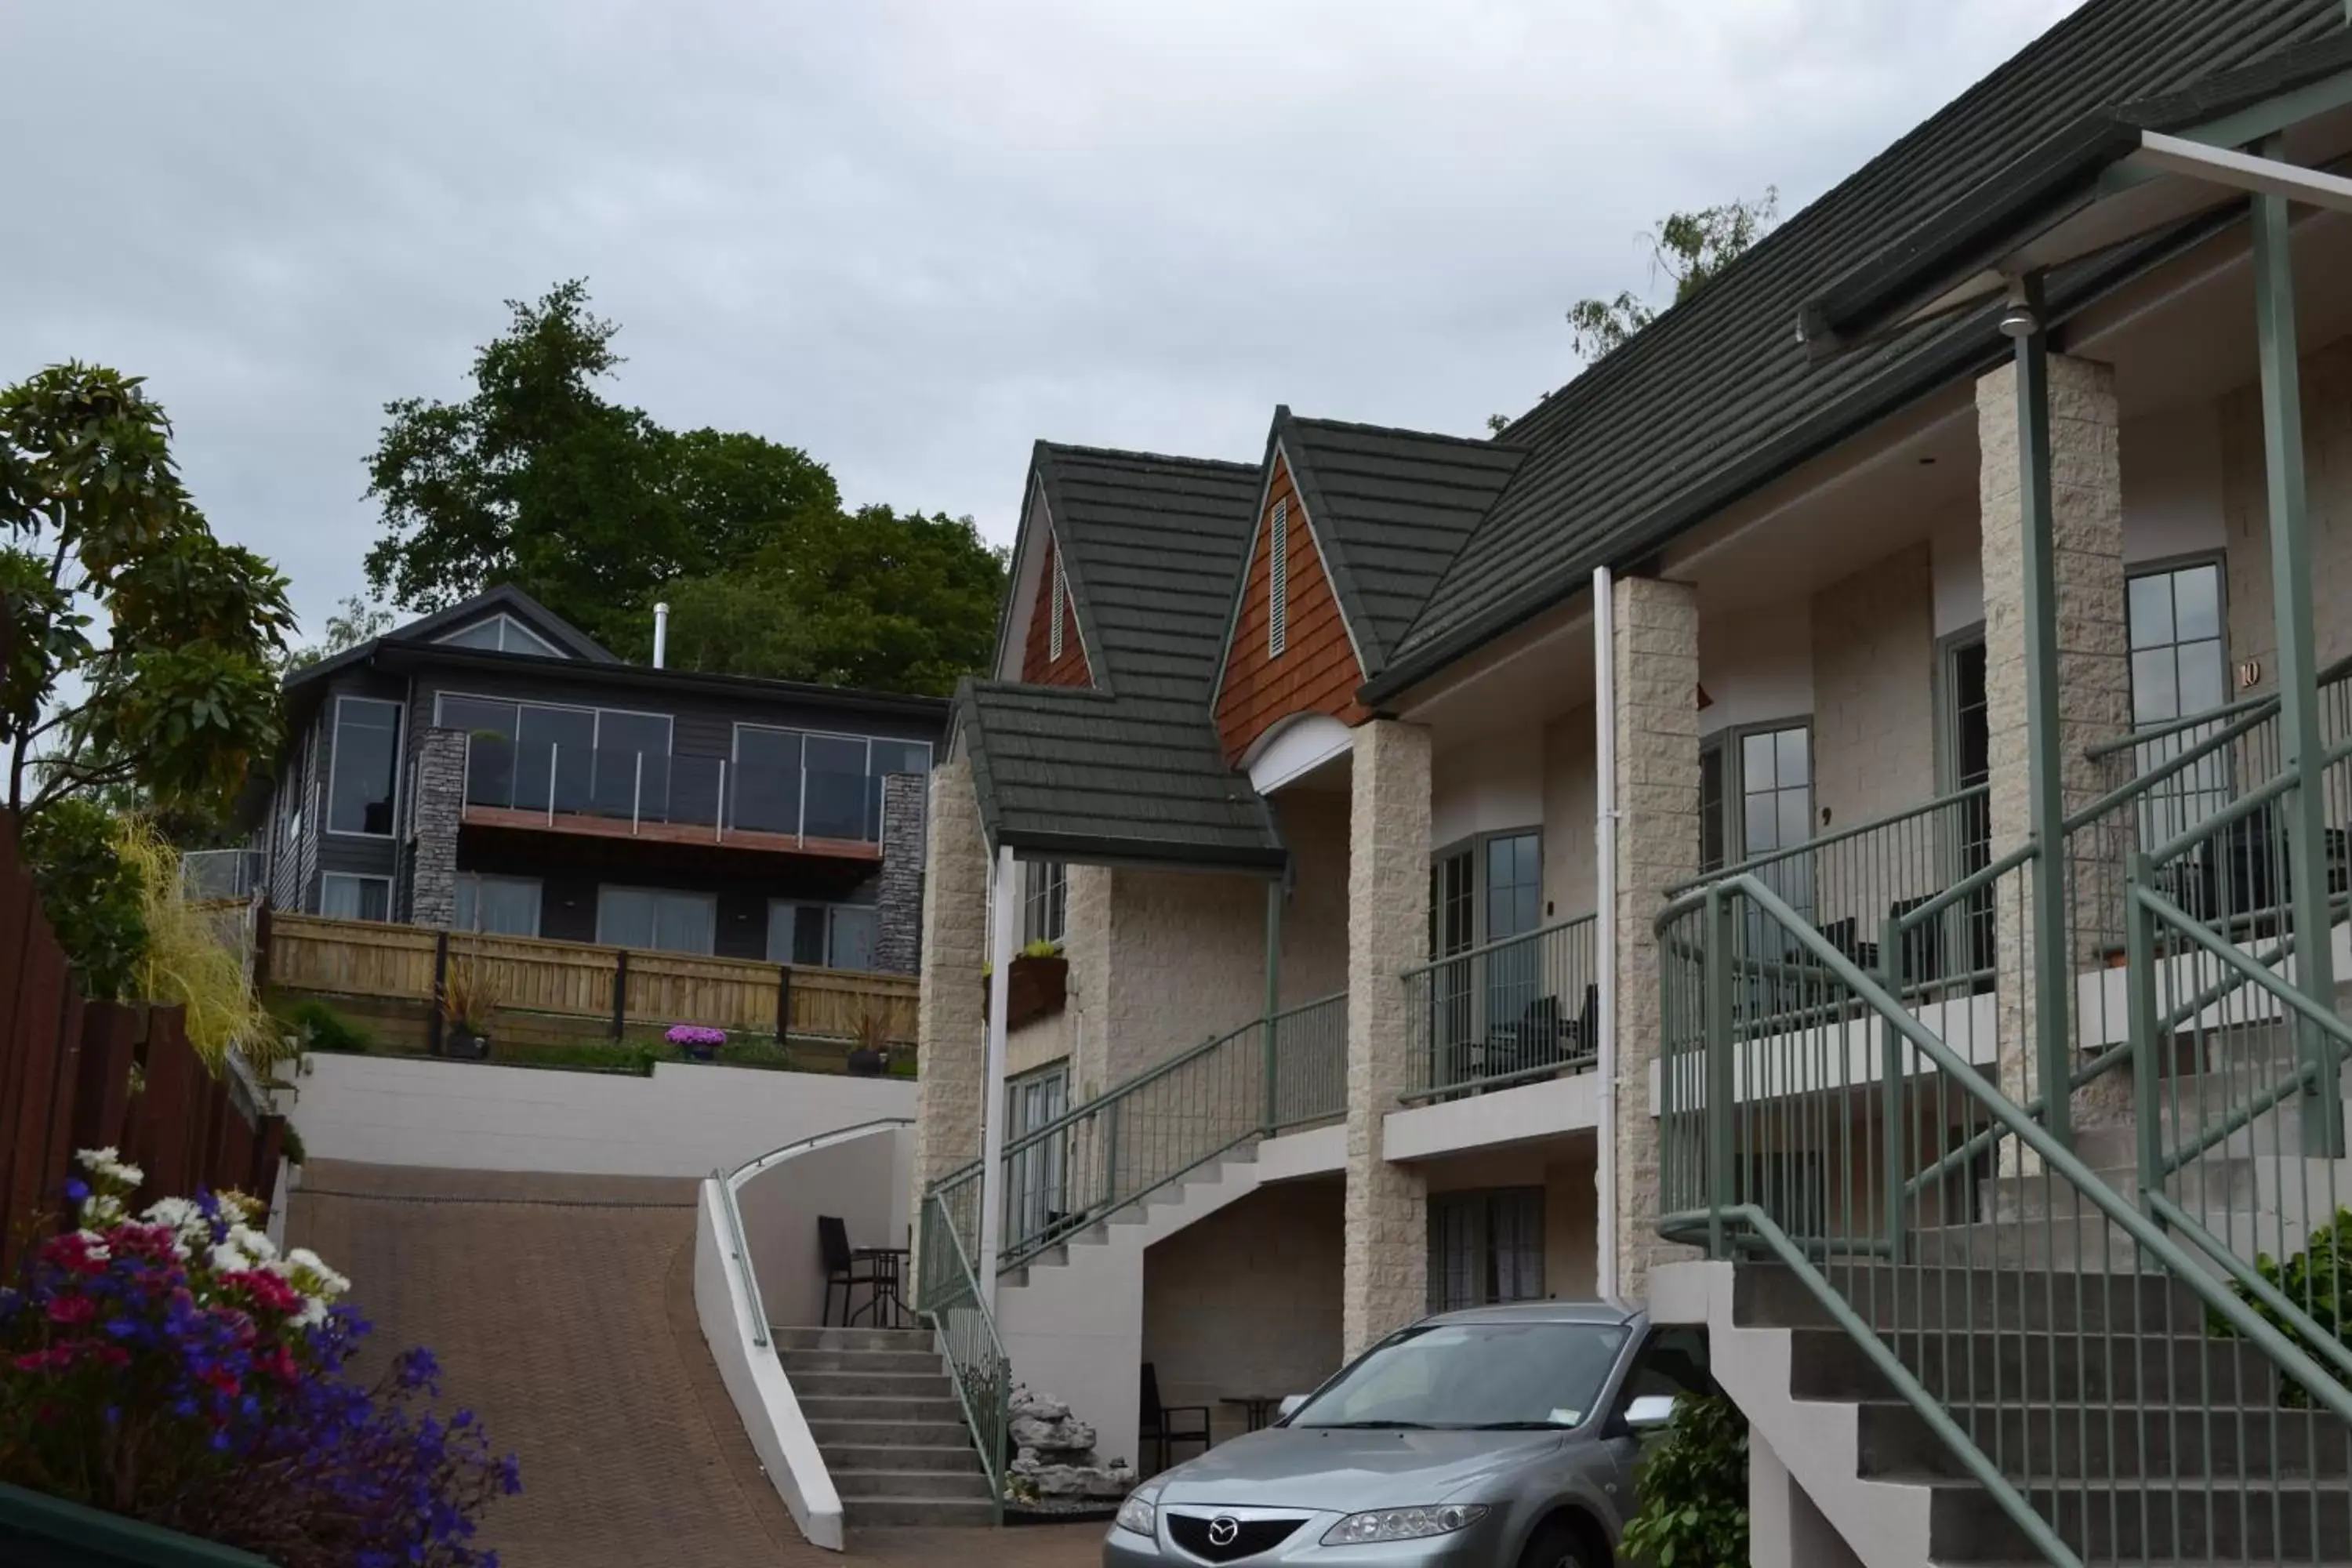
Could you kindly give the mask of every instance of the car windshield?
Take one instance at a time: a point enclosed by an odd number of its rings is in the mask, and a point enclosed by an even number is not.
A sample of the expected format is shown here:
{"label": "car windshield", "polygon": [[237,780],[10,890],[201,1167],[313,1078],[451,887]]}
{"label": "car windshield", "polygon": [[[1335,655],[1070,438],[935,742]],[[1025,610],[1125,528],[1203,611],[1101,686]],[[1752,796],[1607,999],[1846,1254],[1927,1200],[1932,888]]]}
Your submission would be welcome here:
{"label": "car windshield", "polygon": [[1290,1426],[1326,1428],[1573,1428],[1589,1418],[1627,1336],[1623,1325],[1545,1321],[1519,1322],[1436,1322],[1407,1329],[1377,1347],[1294,1414]]}

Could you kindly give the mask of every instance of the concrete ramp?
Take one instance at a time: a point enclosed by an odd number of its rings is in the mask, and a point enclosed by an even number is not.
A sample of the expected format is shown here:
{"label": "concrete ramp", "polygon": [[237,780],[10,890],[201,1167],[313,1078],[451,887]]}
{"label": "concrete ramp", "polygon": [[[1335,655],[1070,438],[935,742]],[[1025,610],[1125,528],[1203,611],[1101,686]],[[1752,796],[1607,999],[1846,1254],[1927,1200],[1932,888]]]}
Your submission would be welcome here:
{"label": "concrete ramp", "polygon": [[353,1280],[352,1300],[376,1323],[375,1361],[421,1342],[440,1357],[449,1399],[476,1410],[500,1447],[519,1454],[526,1491],[492,1508],[483,1534],[510,1568],[635,1568],[645,1563],[740,1564],[841,1562],[805,1542],[760,1468],[697,1324],[691,1279],[698,1183],[693,1180],[478,1172],[312,1162],[289,1207],[289,1242],[311,1247]]}

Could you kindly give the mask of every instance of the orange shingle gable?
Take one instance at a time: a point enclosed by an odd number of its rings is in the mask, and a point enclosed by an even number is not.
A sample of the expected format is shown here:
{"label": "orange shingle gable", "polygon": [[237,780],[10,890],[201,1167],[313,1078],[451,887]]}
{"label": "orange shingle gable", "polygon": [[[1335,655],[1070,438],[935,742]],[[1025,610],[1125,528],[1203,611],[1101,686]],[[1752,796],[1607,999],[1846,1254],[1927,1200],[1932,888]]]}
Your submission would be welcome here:
{"label": "orange shingle gable", "polygon": [[1073,688],[1090,688],[1093,683],[1073,603],[1066,597],[1060,608],[1064,623],[1062,655],[1057,660],[1052,657],[1051,638],[1053,602],[1058,558],[1056,542],[1049,532],[1045,541],[1045,555],[1028,618],[1021,679],[1026,683]]}
{"label": "orange shingle gable", "polygon": [[[1247,572],[1240,611],[1234,626],[1215,716],[1225,757],[1236,765],[1253,742],[1276,721],[1300,712],[1323,712],[1353,726],[1370,715],[1353,698],[1364,677],[1285,460],[1277,457]],[[1270,656],[1268,644],[1272,555],[1268,547],[1275,512],[1285,506],[1287,513],[1288,558],[1286,648],[1279,658]]]}

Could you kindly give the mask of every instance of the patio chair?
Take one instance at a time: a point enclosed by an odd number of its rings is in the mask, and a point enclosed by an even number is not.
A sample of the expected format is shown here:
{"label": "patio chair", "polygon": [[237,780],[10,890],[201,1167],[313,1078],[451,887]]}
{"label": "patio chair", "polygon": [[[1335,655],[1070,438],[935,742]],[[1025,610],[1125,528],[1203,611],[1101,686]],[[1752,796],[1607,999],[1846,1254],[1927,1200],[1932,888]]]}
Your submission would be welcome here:
{"label": "patio chair", "polygon": [[821,1258],[825,1275],[824,1304],[821,1312],[821,1324],[830,1326],[833,1294],[836,1287],[842,1291],[843,1326],[850,1324],[855,1289],[861,1285],[868,1289],[870,1307],[875,1292],[897,1286],[896,1275],[887,1259],[875,1257],[861,1258],[851,1247],[845,1220],[837,1216],[820,1215],[817,1222]]}
{"label": "patio chair", "polygon": [[1206,1405],[1169,1407],[1161,1404],[1154,1363],[1142,1363],[1140,1376],[1140,1424],[1139,1447],[1157,1444],[1160,1462],[1156,1469],[1166,1469],[1171,1462],[1172,1445],[1182,1442],[1197,1442],[1205,1452],[1212,1443],[1209,1408]]}

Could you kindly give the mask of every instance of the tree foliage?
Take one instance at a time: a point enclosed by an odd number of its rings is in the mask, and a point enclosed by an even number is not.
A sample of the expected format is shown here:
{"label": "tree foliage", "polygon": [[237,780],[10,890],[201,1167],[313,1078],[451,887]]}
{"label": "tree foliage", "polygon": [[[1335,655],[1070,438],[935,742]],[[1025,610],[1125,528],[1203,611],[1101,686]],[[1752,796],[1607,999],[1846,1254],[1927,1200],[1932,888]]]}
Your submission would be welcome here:
{"label": "tree foliage", "polygon": [[258,554],[216,540],[180,480],[169,447],[170,422],[138,378],[68,363],[0,391],[0,745],[6,747],[8,805],[27,820],[66,796],[131,788],[163,808],[224,813],[254,764],[275,752],[282,725],[277,671],[292,619],[283,578]]}
{"label": "tree foliage", "polygon": [[1744,1568],[1749,1562],[1748,1425],[1727,1395],[1679,1395],[1671,1425],[1644,1458],[1637,1478],[1637,1513],[1624,1527],[1622,1546],[1627,1559],[1656,1568]]}
{"label": "tree foliage", "polygon": [[389,608],[361,596],[352,595],[341,601],[336,611],[327,616],[320,642],[290,651],[285,665],[289,671],[311,665],[393,630],[395,617]]}
{"label": "tree foliage", "polygon": [[[1763,196],[1668,216],[1644,236],[1652,253],[1652,285],[1661,273],[1674,281],[1672,305],[1689,300],[1771,229],[1778,218],[1778,189],[1768,187]],[[1653,321],[1658,313],[1643,297],[1626,289],[1610,300],[1591,297],[1579,301],[1567,312],[1578,354],[1589,364],[1605,357]]]}

